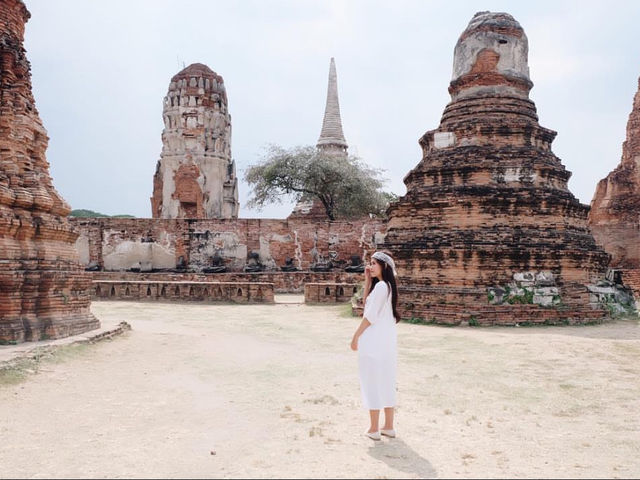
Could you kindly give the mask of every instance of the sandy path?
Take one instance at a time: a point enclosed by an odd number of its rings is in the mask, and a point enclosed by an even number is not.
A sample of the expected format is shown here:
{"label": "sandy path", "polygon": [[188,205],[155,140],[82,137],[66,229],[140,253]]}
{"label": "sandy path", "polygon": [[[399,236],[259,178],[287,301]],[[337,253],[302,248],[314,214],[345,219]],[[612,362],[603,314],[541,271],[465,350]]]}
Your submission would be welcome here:
{"label": "sandy path", "polygon": [[360,407],[355,354],[347,347],[358,320],[343,316],[344,306],[328,307],[295,304],[255,306],[93,302],[96,316],[128,321],[134,329],[120,338],[79,349],[62,361],[45,363],[40,372],[21,383],[0,386],[0,477],[410,477],[638,477],[640,473],[640,326],[636,320],[590,327],[522,328],[450,328],[399,324],[399,406],[397,416],[398,439],[374,442],[362,436],[368,416]]}

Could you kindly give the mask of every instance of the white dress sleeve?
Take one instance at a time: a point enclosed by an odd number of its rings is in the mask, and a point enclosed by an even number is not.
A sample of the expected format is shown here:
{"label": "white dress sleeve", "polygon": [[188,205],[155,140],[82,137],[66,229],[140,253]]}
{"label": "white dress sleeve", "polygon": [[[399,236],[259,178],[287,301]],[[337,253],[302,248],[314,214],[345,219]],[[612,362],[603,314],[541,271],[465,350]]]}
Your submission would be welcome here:
{"label": "white dress sleeve", "polygon": [[367,319],[371,324],[375,324],[379,319],[384,306],[387,300],[388,288],[385,282],[379,281],[374,288],[368,295],[365,303],[363,317]]}

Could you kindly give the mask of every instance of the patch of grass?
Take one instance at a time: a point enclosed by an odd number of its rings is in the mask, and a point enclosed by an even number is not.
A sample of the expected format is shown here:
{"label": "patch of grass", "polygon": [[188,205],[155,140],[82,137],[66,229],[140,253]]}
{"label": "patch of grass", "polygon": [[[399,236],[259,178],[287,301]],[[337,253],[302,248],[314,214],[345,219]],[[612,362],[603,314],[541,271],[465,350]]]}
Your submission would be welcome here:
{"label": "patch of grass", "polygon": [[479,323],[476,317],[475,316],[471,316],[473,317],[470,317],[469,322],[468,320],[469,326],[475,326],[473,327],[479,326]]}
{"label": "patch of grass", "polygon": [[27,357],[17,359],[7,366],[0,369],[0,387],[17,384],[26,380],[30,375],[37,374],[42,365],[49,363],[60,363],[77,357],[86,354],[89,347],[89,343],[79,343],[58,347],[54,349],[40,348],[35,349],[31,355]]}
{"label": "patch of grass", "polygon": [[37,362],[31,359],[22,359],[15,362],[9,367],[0,369],[0,387],[18,384],[25,380],[29,374],[34,373],[37,365]]}
{"label": "patch of grass", "polygon": [[533,304],[533,300],[534,292],[531,290],[526,289],[528,288],[523,288],[523,295],[515,295],[508,298],[507,302],[510,304]]}
{"label": "patch of grass", "polygon": [[58,348],[45,357],[45,360],[50,361],[54,363],[60,363],[80,356],[86,354],[90,347],[90,343],[77,343]]}
{"label": "patch of grass", "polygon": [[342,318],[352,318],[355,316],[353,312],[352,305],[351,303],[346,303],[341,305],[340,304],[339,316]]}
{"label": "patch of grass", "polygon": [[435,323],[435,318],[430,320],[426,320],[419,317],[408,317],[410,318],[405,318],[401,319],[401,321],[406,323],[413,324],[428,325],[432,323]]}

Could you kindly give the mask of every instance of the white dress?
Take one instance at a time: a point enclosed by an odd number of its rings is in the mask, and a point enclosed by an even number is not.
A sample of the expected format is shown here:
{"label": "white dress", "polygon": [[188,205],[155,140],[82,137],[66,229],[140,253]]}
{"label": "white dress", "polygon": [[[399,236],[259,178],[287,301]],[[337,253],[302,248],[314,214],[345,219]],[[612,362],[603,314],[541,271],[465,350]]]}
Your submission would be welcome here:
{"label": "white dress", "polygon": [[366,299],[363,317],[367,319],[371,324],[361,335],[358,340],[358,354],[359,376],[363,406],[368,410],[375,410],[396,406],[397,333],[396,328],[396,321],[393,315],[390,287],[383,281],[379,281],[375,286]]}

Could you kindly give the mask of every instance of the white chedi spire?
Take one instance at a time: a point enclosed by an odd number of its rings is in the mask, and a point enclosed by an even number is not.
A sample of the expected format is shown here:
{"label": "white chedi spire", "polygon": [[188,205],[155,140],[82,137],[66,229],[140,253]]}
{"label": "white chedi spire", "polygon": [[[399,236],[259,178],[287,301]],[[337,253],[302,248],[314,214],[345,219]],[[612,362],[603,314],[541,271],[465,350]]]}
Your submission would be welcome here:
{"label": "white chedi spire", "polygon": [[348,145],[344,137],[341,120],[337,89],[337,77],[334,57],[330,59],[330,66],[328,82],[327,98],[325,111],[321,133],[317,144],[317,148],[333,152],[346,153]]}

